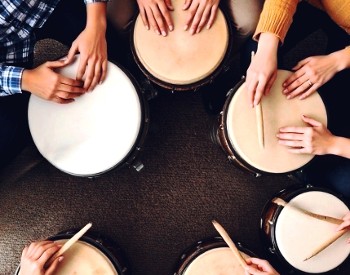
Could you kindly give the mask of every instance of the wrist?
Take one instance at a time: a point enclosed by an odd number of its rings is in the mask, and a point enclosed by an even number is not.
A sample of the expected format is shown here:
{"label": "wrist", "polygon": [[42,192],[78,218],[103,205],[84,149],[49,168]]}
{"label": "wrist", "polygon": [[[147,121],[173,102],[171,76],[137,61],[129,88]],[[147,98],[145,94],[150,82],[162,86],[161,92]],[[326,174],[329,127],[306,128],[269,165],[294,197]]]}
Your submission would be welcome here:
{"label": "wrist", "polygon": [[262,51],[263,52],[266,54],[273,55],[277,55],[278,45],[279,47],[279,42],[280,42],[278,37],[272,33],[262,33],[259,38],[258,47],[258,51]]}
{"label": "wrist", "polygon": [[107,26],[106,11],[106,3],[104,2],[96,2],[98,3],[93,3],[87,4],[87,17],[86,28],[93,28],[96,30],[101,30],[105,31]]}
{"label": "wrist", "polygon": [[341,151],[342,145],[341,146],[343,137],[336,136],[332,136],[331,140],[330,138],[330,143],[328,147],[327,153],[329,154],[336,155],[340,156],[342,153],[342,149]]}

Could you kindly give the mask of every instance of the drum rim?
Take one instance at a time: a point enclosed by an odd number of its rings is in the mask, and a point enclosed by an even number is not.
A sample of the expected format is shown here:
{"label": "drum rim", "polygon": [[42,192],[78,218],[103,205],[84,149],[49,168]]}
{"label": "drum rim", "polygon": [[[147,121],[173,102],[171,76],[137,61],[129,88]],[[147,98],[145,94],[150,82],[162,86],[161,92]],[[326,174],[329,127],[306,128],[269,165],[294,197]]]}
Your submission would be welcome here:
{"label": "drum rim", "polygon": [[[298,168],[289,171],[281,172],[272,172],[258,169],[250,164],[240,156],[235,148],[229,139],[229,134],[227,128],[227,123],[228,109],[232,100],[232,99],[238,90],[245,81],[245,77],[241,77],[243,78],[232,88],[228,91],[227,96],[222,111],[219,116],[220,116],[219,120],[220,126],[223,130],[225,140],[230,150],[232,151],[233,155],[238,161],[244,165],[247,170],[255,173],[255,174],[260,176],[261,174],[268,175],[287,175],[292,174],[305,168],[309,166],[313,162],[318,158],[316,154],[310,161]],[[230,153],[225,149],[226,153]],[[327,108],[326,111],[327,114]]]}
{"label": "drum rim", "polygon": [[[96,173],[86,174],[79,174],[64,170],[58,167],[48,159],[46,157],[38,148],[36,144],[34,138],[33,141],[36,147],[39,151],[42,156],[53,166],[59,170],[65,173],[73,176],[91,178],[97,177],[102,175],[110,171],[123,167],[127,165],[131,165],[136,158],[144,143],[148,132],[150,120],[149,108],[148,103],[146,99],[145,92],[140,85],[134,76],[123,66],[119,63],[113,60],[108,60],[111,64],[119,68],[128,78],[134,87],[135,91],[138,96],[138,100],[140,104],[140,112],[141,114],[139,131],[135,140],[135,142],[126,155],[118,162],[114,165],[102,171]],[[30,134],[31,132],[29,112],[27,117],[29,126]],[[29,99],[28,106],[29,107],[32,96],[32,94]]]}
{"label": "drum rim", "polygon": [[130,39],[131,51],[134,58],[135,62],[144,75],[147,79],[161,87],[171,91],[183,91],[196,90],[205,85],[212,82],[216,77],[230,65],[230,57],[232,53],[233,45],[232,37],[233,35],[233,24],[231,21],[227,11],[219,5],[221,11],[226,21],[228,29],[228,43],[226,52],[221,62],[213,72],[206,77],[200,80],[187,84],[173,84],[162,80],[150,74],[146,68],[142,63],[140,59],[137,54],[135,47],[134,38],[134,33],[136,20],[140,14],[136,14],[134,17],[130,32]]}
{"label": "drum rim", "polygon": [[[189,246],[183,251],[178,260],[174,268],[174,275],[183,275],[186,270],[192,262],[204,253],[212,249],[219,248],[224,248],[228,246],[224,240],[220,237],[210,237],[198,241]],[[234,241],[239,250],[243,252],[252,257],[258,257],[258,256],[241,243],[243,242]]]}
{"label": "drum rim", "polygon": [[[89,244],[93,246],[99,250],[103,255],[107,257],[119,275],[127,275],[131,274],[129,263],[124,253],[118,244],[110,238],[96,231],[91,231],[84,234],[79,240]],[[71,230],[62,231],[54,235],[47,238],[47,240],[51,240],[53,241],[57,240],[68,239],[74,236],[80,229],[69,229]],[[20,266],[19,264],[15,272],[15,275],[18,275],[20,270]],[[108,246],[104,245],[107,244]]]}
{"label": "drum rim", "polygon": [[[318,191],[328,193],[334,196],[340,200],[350,209],[350,203],[340,194],[336,192],[325,187],[315,186],[309,184],[305,185],[301,184],[297,184],[292,186],[289,186],[275,193],[264,205],[261,211],[260,218],[259,227],[259,231],[260,239],[263,245],[265,251],[267,251],[269,255],[273,255],[279,262],[283,267],[292,270],[297,271],[302,274],[311,274],[298,269],[288,262],[283,256],[277,245],[275,233],[276,227],[276,223],[277,219],[283,208],[284,207],[275,205],[272,201],[274,197],[279,197],[288,202],[297,196],[306,192]],[[264,230],[265,221],[264,218],[266,214],[272,205],[275,207],[270,225],[270,234],[267,234]],[[316,274],[328,274],[335,270],[339,270],[344,263],[350,259],[349,257],[336,267],[326,272],[320,273]]]}

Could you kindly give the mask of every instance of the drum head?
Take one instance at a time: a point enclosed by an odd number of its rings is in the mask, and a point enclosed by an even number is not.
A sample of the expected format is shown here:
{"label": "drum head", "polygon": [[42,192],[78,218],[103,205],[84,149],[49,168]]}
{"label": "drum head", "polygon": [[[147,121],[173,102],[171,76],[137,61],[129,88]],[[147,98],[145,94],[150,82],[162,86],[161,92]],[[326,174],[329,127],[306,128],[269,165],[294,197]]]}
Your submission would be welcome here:
{"label": "drum head", "polygon": [[329,271],[339,266],[348,256],[350,252],[350,246],[346,243],[350,235],[349,231],[324,250],[307,261],[303,261],[314,250],[336,233],[337,225],[312,218],[306,215],[301,214],[290,207],[288,205],[298,207],[319,214],[335,217],[340,219],[350,210],[340,199],[333,195],[325,192],[317,191],[310,191],[298,195],[289,201],[287,206],[282,209],[277,219],[275,231],[277,246],[282,255],[289,264],[302,271],[309,273],[321,273]]}
{"label": "drum head", "polygon": [[[74,244],[63,254],[64,260],[60,263],[55,271],[55,275],[78,274],[91,275],[95,274],[114,275],[118,275],[118,273],[111,261],[98,249],[92,245],[86,242],[79,241]],[[60,243],[64,243],[68,240],[56,240],[56,242]]]}
{"label": "drum head", "polygon": [[[30,97],[28,113],[29,125],[34,142],[42,155],[57,168],[69,174],[81,176],[93,176],[109,170],[122,163],[134,146],[140,131],[142,114],[140,99],[134,85],[127,75],[117,66],[109,62],[106,80],[92,91],[76,98],[75,102],[68,104],[60,104],[42,99],[34,95]],[[75,79],[78,64],[78,58],[74,63],[62,69],[61,74]]]}
{"label": "drum head", "polygon": [[269,95],[263,97],[261,102],[262,106],[264,135],[264,148],[259,147],[256,114],[255,108],[250,108],[248,94],[246,90],[245,82],[241,85],[234,95],[228,107],[226,121],[228,138],[232,146],[239,156],[250,165],[261,171],[273,173],[283,173],[292,171],[298,169],[311,161],[314,155],[308,154],[294,154],[287,151],[285,146],[279,145],[276,135],[281,127],[290,126],[306,126],[301,117],[303,114],[311,117],[327,125],[327,116],[325,107],[321,98],[317,92],[302,101],[297,98],[287,100],[282,91],[282,82],[292,73],[288,71],[278,70],[277,78],[272,87]]}
{"label": "drum head", "polygon": [[165,37],[158,35],[152,30],[147,30],[144,26],[140,15],[137,17],[134,28],[133,41],[137,62],[147,70],[151,75],[160,80],[167,83],[181,85],[191,84],[202,80],[212,74],[219,66],[224,58],[228,46],[229,38],[229,29],[223,14],[219,9],[213,26],[209,30],[205,28],[198,34],[191,35],[189,31],[184,31],[185,21],[190,12],[182,11],[183,0],[173,0],[172,3],[175,9],[171,13],[174,25],[174,30]]}
{"label": "drum head", "polygon": [[[238,275],[246,275],[244,268],[240,264],[233,253],[230,248],[226,247],[219,247],[207,251],[200,255],[190,263],[183,274],[186,275],[199,275],[197,274],[206,275],[214,274],[229,275],[233,274]],[[241,251],[241,255],[245,258],[248,258],[249,256]]]}

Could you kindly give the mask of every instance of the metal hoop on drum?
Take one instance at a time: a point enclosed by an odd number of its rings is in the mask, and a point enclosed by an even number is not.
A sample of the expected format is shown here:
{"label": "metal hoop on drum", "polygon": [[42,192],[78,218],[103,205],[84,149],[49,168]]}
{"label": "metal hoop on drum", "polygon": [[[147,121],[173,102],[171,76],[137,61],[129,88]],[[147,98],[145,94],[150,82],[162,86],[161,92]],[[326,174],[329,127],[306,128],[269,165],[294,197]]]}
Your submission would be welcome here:
{"label": "metal hoop on drum", "polygon": [[301,119],[301,115],[304,114],[317,119],[327,125],[327,114],[325,106],[321,98],[317,92],[313,94],[304,100],[294,99],[288,101],[282,92],[282,82],[292,73],[284,70],[278,70],[277,77],[272,87],[269,95],[264,97],[261,102],[263,112],[265,144],[263,149],[259,144],[258,140],[257,119],[255,110],[249,106],[248,94],[246,90],[244,79],[239,82],[235,87],[228,92],[226,100],[223,109],[218,117],[217,124],[213,127],[211,135],[214,142],[218,144],[228,156],[228,159],[233,162],[236,166],[257,176],[264,174],[285,174],[289,175],[301,169],[311,162],[315,155],[299,154],[293,154],[288,152],[283,146],[279,145],[277,140],[276,135],[280,128],[284,126],[305,126]]}
{"label": "metal hoop on drum", "polygon": [[[83,275],[90,274],[95,274],[98,270],[99,274],[120,275],[127,275],[131,274],[129,264],[121,248],[113,241],[109,238],[95,231],[91,231],[86,233],[64,253],[65,257],[63,262],[59,264],[54,274],[58,275],[73,274]],[[70,230],[64,231],[48,238],[48,240],[64,243],[72,237],[79,230]],[[20,270],[20,266],[18,266],[15,275],[18,275]]]}
{"label": "metal hoop on drum", "polygon": [[286,270],[288,269],[292,274],[296,271],[306,274],[314,273],[321,274],[325,274],[340,268],[347,258],[350,253],[350,247],[346,247],[346,239],[350,237],[350,231],[320,253],[307,261],[303,260],[317,247],[328,238],[335,233],[338,225],[322,220],[315,219],[296,211],[287,206],[283,207],[278,205],[273,202],[273,198],[281,198],[293,207],[297,207],[315,213],[341,219],[349,211],[349,207],[345,199],[338,194],[325,188],[299,185],[294,185],[276,193],[264,206],[261,214],[260,225],[260,235],[264,248],[280,262]]}
{"label": "metal hoop on drum", "polygon": [[183,2],[179,0],[174,0],[172,3],[175,9],[172,13],[174,21],[175,29],[165,37],[157,35],[150,31],[146,30],[139,15],[136,19],[132,29],[131,42],[131,47],[134,59],[140,69],[147,79],[153,83],[172,92],[177,91],[195,91],[202,86],[211,82],[223,71],[227,71],[229,67],[230,58],[232,47],[232,24],[224,10],[218,8],[218,13],[215,21],[210,30],[204,29],[198,34],[192,35],[187,31],[184,31],[182,21],[186,19],[187,12],[181,9]]}
{"label": "metal hoop on drum", "polygon": [[[245,275],[245,270],[240,265],[240,263],[232,256],[232,252],[231,250],[221,237],[214,237],[198,241],[194,244],[186,249],[180,257],[175,267],[174,275],[201,275],[207,272],[206,274],[239,274]],[[251,257],[256,257],[256,255],[238,242],[234,242],[244,258]],[[240,270],[240,273],[236,272]]]}
{"label": "metal hoop on drum", "polygon": [[[103,83],[97,86],[93,92],[87,93],[75,99],[75,102],[68,104],[59,104],[31,95],[28,108],[28,117],[30,131],[35,144],[40,153],[54,166],[64,172],[75,176],[90,177],[95,177],[114,169],[125,165],[132,166],[138,171],[142,169],[143,164],[137,161],[136,157],[141,150],[149,127],[149,113],[147,103],[136,81],[126,70],[112,62],[108,62],[107,78]],[[79,56],[78,55],[75,61],[71,64],[63,68],[58,72],[75,79]]]}

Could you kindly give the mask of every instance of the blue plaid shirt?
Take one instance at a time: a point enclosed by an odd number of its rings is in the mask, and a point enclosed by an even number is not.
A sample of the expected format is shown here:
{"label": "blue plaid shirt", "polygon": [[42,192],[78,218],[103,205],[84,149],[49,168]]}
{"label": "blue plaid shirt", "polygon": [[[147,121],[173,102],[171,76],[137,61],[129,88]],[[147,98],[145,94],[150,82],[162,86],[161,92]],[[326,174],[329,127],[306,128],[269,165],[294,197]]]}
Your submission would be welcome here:
{"label": "blue plaid shirt", "polygon": [[[35,40],[33,29],[42,27],[57,5],[60,0],[1,0],[0,5],[0,96],[4,96],[21,93],[21,81],[22,73],[24,69],[20,67],[12,66],[10,65],[14,63],[25,62],[29,61],[29,56],[34,52]],[[85,3],[106,2],[109,0],[84,0]]]}

